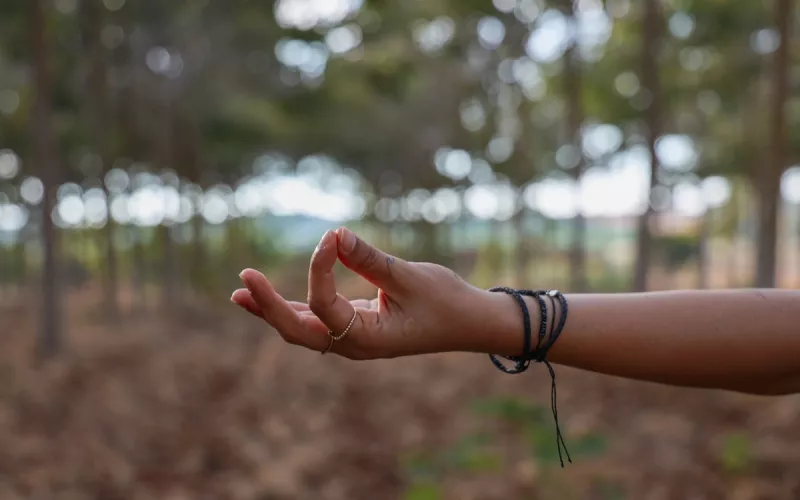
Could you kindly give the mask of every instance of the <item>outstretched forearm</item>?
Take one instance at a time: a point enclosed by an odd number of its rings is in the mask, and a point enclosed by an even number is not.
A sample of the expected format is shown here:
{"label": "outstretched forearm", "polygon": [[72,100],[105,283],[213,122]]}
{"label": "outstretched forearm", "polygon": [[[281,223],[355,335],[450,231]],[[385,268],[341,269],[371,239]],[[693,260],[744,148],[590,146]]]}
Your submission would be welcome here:
{"label": "outstretched forearm", "polygon": [[[412,263],[390,256],[364,242],[344,227],[325,234],[315,250],[309,269],[308,303],[290,303],[278,294],[263,274],[247,269],[241,275],[246,288],[235,291],[231,299],[275,328],[285,340],[323,353],[330,352],[354,359],[372,359],[451,351],[467,351],[517,356],[523,351],[522,309],[512,296],[473,288],[449,269],[431,263]],[[549,353],[549,361],[601,373],[675,385],[725,389],[764,394],[800,392],[800,291],[777,290],[683,291],[631,294],[567,295],[569,310],[564,329]],[[336,291],[333,266],[339,261],[380,289],[376,302],[348,301]],[[533,297],[527,301],[534,333],[539,331],[540,308]],[[550,322],[560,315],[550,307]]]}
{"label": "outstretched forearm", "polygon": [[[550,351],[548,359],[555,363],[622,377],[693,387],[720,388],[752,393],[769,394],[800,392],[800,290],[738,290],[734,291],[680,291],[633,294],[568,294],[569,312],[565,328]],[[510,312],[516,305],[507,298],[503,306],[496,298],[492,301],[504,310],[500,313],[502,334],[494,337],[494,351],[503,354],[518,354],[521,346],[521,314]],[[533,314],[539,308],[531,301],[529,308]]]}

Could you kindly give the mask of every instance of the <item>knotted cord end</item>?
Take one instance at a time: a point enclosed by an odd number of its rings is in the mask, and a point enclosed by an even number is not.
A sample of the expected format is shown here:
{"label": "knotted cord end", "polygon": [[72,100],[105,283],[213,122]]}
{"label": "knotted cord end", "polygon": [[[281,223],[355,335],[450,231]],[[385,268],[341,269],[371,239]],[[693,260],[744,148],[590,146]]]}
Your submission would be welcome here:
{"label": "knotted cord end", "polygon": [[[563,469],[564,463],[562,452],[562,447],[569,463],[572,461],[560,428],[557,409],[557,396],[555,372],[546,355],[561,333],[566,323],[568,308],[567,300],[562,293],[557,290],[518,290],[505,287],[494,287],[488,291],[493,292],[501,292],[513,296],[520,307],[523,315],[523,354],[519,356],[501,356],[515,363],[512,368],[508,368],[499,360],[497,355],[490,354],[490,358],[495,367],[506,374],[518,374],[526,371],[531,361],[545,364],[551,376],[552,383],[551,390],[551,406],[556,428],[556,440],[560,463]],[[524,296],[534,297],[540,305],[541,313],[540,327],[536,347],[532,348],[532,332],[530,314]],[[556,298],[560,303],[561,308],[559,320],[556,324],[555,317],[550,325],[549,335],[547,335],[548,317],[546,299],[552,302],[554,315],[556,311]]]}

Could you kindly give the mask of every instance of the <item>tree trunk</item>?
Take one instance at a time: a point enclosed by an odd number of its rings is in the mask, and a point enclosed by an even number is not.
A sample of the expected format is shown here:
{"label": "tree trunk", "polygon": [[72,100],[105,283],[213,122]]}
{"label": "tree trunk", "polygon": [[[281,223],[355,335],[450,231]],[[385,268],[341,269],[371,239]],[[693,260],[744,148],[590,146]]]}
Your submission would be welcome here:
{"label": "tree trunk", "polygon": [[528,273],[528,266],[530,254],[529,242],[525,224],[528,211],[523,207],[514,217],[514,224],[516,236],[516,250],[515,254],[516,260],[515,266],[516,286],[519,288],[531,288]]}
{"label": "tree trunk", "polygon": [[452,267],[455,261],[455,252],[450,232],[444,224],[438,223],[428,223],[435,245],[434,249],[440,257],[441,264],[447,267]]}
{"label": "tree trunk", "polygon": [[[100,155],[103,167],[102,171],[103,177],[111,168],[113,154],[111,147],[110,129],[111,125],[109,105],[108,76],[104,49],[101,38],[103,6],[98,2],[89,1],[82,4],[85,27],[86,47],[89,54],[88,94],[84,97],[90,111],[90,121],[95,151]],[[109,212],[101,240],[101,255],[104,255],[103,290],[103,311],[108,319],[114,320],[119,317],[118,282],[118,260],[114,240],[114,224]],[[107,202],[110,206],[111,199],[109,191],[104,186]]]}
{"label": "tree trunk", "polygon": [[775,18],[780,36],[780,43],[773,60],[773,90],[772,94],[770,132],[771,142],[767,165],[759,171],[758,183],[759,189],[758,229],[756,275],[756,286],[762,288],[773,288],[776,284],[778,213],[781,198],[780,193],[781,176],[785,168],[787,155],[786,104],[788,97],[789,69],[789,44],[791,36],[792,0],[777,0],[776,5]]}
{"label": "tree trunk", "polygon": [[[179,263],[175,256],[175,245],[172,233],[172,228],[165,219],[158,229],[158,237],[162,252],[162,304],[167,312],[174,311],[178,300],[177,285],[178,267]],[[173,123],[174,119],[171,96],[165,82],[161,97],[160,108],[160,119],[161,127],[152,127],[153,139],[156,151],[155,165],[164,171],[171,166],[173,158]]]}
{"label": "tree trunk", "polygon": [[506,249],[504,243],[502,222],[494,219],[488,219],[490,239],[489,240],[490,263],[490,271],[496,276],[498,281],[505,281],[507,271],[506,262]]}
{"label": "tree trunk", "polygon": [[146,310],[148,301],[146,288],[147,282],[147,265],[145,257],[144,238],[144,234],[147,229],[136,225],[131,225],[128,229],[133,240],[132,251],[132,282],[135,298],[134,309],[138,314]]}
{"label": "tree trunk", "polygon": [[13,260],[9,257],[17,244],[15,243],[12,248],[0,246],[0,304],[5,303],[6,301],[10,302],[13,298],[13,291],[15,281],[13,272],[11,271],[13,264]]}
{"label": "tree trunk", "polygon": [[800,286],[800,205],[794,205],[795,225],[795,233],[793,249],[792,253],[795,260],[794,263],[795,272],[792,278],[792,283],[791,288],[796,288]]}
{"label": "tree trunk", "polygon": [[158,228],[159,242],[162,252],[162,304],[167,311],[174,311],[177,304],[177,261],[175,258],[175,246],[172,234],[172,227],[162,223]]}
{"label": "tree trunk", "polygon": [[[558,243],[559,231],[559,225],[557,219],[542,216],[544,219],[544,241],[547,246],[542,256],[543,263],[546,269],[549,268],[550,272],[546,274],[546,280],[549,280],[546,288],[555,288],[559,285],[561,265],[559,258],[561,254]],[[543,286],[537,288],[545,288]]]}
{"label": "tree trunk", "polygon": [[245,255],[245,232],[243,226],[243,218],[231,218],[225,224],[225,236],[226,244],[224,268],[227,270],[235,270],[242,262],[246,262],[248,258]]}
{"label": "tree trunk", "polygon": [[[147,70],[142,66],[145,58],[145,50],[141,43],[124,44],[123,63],[131,73],[132,77],[128,98],[120,102],[122,110],[126,117],[126,125],[127,155],[141,160],[147,153],[150,123],[147,123],[145,107],[149,104],[147,98]],[[149,278],[147,257],[145,253],[145,241],[149,238],[148,229],[132,222],[127,229],[132,242],[132,263],[131,281],[134,292],[133,309],[137,314],[147,310],[149,301],[147,286]],[[127,29],[133,30],[132,23]]]}
{"label": "tree trunk", "polygon": [[[205,220],[202,214],[198,210],[191,219],[193,241],[190,282],[194,289],[194,294],[198,297],[206,290],[207,284],[206,274],[208,269],[207,263],[208,259],[207,250],[205,246]],[[187,138],[188,158],[191,181],[202,187],[207,168],[204,159],[198,122],[196,118],[191,117],[187,122],[188,133]],[[199,201],[197,206],[193,208],[199,208]]]}
{"label": "tree trunk", "polygon": [[207,254],[205,246],[205,220],[201,213],[196,213],[191,220],[192,230],[192,240],[193,244],[191,266],[192,270],[190,283],[191,282],[194,288],[194,294],[199,298],[206,289],[207,285],[206,273],[208,272],[207,260]]}
{"label": "tree trunk", "polygon": [[741,204],[740,195],[737,194],[735,184],[732,183],[732,191],[730,200],[727,208],[730,212],[730,216],[733,220],[733,227],[731,236],[727,248],[726,257],[726,288],[737,288],[738,275],[736,266],[738,262],[737,258],[738,246],[738,241],[741,236],[741,217],[739,209]]}
{"label": "tree trunk", "polygon": [[447,257],[440,252],[437,242],[437,230],[436,225],[430,223],[424,220],[421,220],[414,223],[414,237],[417,241],[415,248],[418,253],[418,259],[427,262],[433,262],[444,265]]}
{"label": "tree trunk", "polygon": [[[585,160],[581,144],[581,127],[584,119],[581,92],[582,79],[579,64],[577,40],[573,40],[564,55],[564,88],[568,109],[567,123],[569,142],[578,155],[579,160],[572,173],[577,184],[581,180],[585,166]],[[571,292],[585,292],[587,287],[586,278],[586,219],[580,209],[572,221],[572,239],[569,258],[569,280]],[[574,20],[575,14],[573,0],[563,0],[567,15]]]}
{"label": "tree trunk", "polygon": [[637,248],[634,276],[634,291],[643,291],[647,289],[648,283],[648,275],[651,259],[652,236],[650,231],[650,227],[654,212],[650,203],[649,196],[657,181],[657,173],[659,165],[655,150],[655,143],[661,132],[661,92],[658,65],[661,49],[661,22],[662,16],[658,0],[645,0],[642,28],[643,37],[642,44],[642,75],[643,90],[649,93],[650,102],[646,114],[647,138],[648,148],[651,158],[648,197],[648,203],[644,212],[638,219]]}
{"label": "tree trunk", "polygon": [[[749,257],[750,249],[748,246],[752,238],[754,202],[749,190],[743,190],[738,206],[739,228],[735,252],[735,266],[738,271],[736,277],[736,286],[741,286],[743,282],[748,286],[753,286],[753,277],[752,258]],[[747,270],[742,274],[742,269]]]}
{"label": "tree trunk", "polygon": [[700,227],[698,257],[697,261],[698,265],[698,289],[705,289],[709,287],[708,270],[709,272],[709,246],[710,228],[712,217],[712,211],[708,210],[701,216]]}
{"label": "tree trunk", "polygon": [[795,207],[796,227],[795,232],[794,252],[792,252],[795,258],[795,274],[793,277],[793,283],[791,287],[794,288],[800,287],[800,205],[796,205]]}
{"label": "tree trunk", "polygon": [[26,243],[26,239],[24,235],[24,231],[21,231],[17,234],[19,239],[13,247],[13,258],[11,261],[14,270],[13,275],[13,283],[15,284],[16,292],[19,296],[22,296],[28,287],[28,267],[25,249]]}
{"label": "tree trunk", "polygon": [[47,356],[55,354],[61,346],[62,315],[59,290],[59,236],[52,218],[52,213],[55,207],[58,178],[56,143],[52,120],[52,104],[53,82],[50,64],[51,57],[47,21],[47,8],[43,0],[29,0],[29,26],[33,59],[33,86],[34,99],[31,121],[31,142],[33,149],[35,163],[39,169],[44,189],[44,194],[41,205],[42,211],[43,263],[41,284],[42,288],[41,316],[42,320],[38,346],[41,354]]}

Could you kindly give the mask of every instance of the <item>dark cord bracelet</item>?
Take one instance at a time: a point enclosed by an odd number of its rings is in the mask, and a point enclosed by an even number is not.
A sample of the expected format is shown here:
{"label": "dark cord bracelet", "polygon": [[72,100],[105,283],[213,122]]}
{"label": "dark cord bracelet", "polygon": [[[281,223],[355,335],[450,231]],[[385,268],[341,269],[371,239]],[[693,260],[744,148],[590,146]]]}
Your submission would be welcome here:
{"label": "dark cord bracelet", "polygon": [[546,334],[547,316],[546,308],[543,303],[541,312],[542,320],[540,324],[539,337],[537,342],[536,349],[532,350],[531,327],[530,313],[523,297],[523,291],[516,290],[504,287],[496,287],[489,290],[491,292],[502,292],[512,296],[516,301],[520,307],[523,315],[523,352],[521,356],[500,356],[506,359],[514,362],[514,366],[510,368],[507,367],[499,360],[497,355],[491,354],[490,358],[495,367],[504,372],[510,374],[516,374],[524,372],[528,367],[532,359],[531,354],[539,349],[542,340]]}
{"label": "dark cord bracelet", "polygon": [[[519,305],[523,315],[523,353],[519,356],[500,356],[515,363],[512,368],[508,368],[499,360],[497,355],[490,354],[490,358],[495,367],[507,374],[518,374],[524,372],[532,361],[543,363],[547,366],[552,381],[551,392],[551,406],[556,428],[556,440],[560,463],[563,468],[562,446],[570,464],[572,461],[559,426],[557,407],[557,398],[555,372],[547,357],[549,350],[561,334],[566,322],[568,310],[568,305],[565,296],[557,290],[518,290],[505,287],[496,287],[489,290],[491,292],[501,292],[512,296]],[[535,298],[539,304],[541,311],[539,334],[535,348],[532,348],[532,332],[530,314],[524,296]],[[553,306],[553,319],[548,336],[547,331],[548,322],[547,305],[545,300],[549,300]],[[560,304],[560,316],[558,322],[555,321],[556,307],[556,298]]]}

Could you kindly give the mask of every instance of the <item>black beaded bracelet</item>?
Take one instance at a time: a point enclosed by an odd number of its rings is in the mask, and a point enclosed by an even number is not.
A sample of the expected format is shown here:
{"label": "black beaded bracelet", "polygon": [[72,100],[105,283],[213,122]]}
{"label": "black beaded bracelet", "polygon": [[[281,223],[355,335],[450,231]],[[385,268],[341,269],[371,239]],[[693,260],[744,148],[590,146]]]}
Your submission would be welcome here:
{"label": "black beaded bracelet", "polygon": [[[544,363],[547,367],[552,379],[551,393],[551,406],[556,428],[556,440],[560,463],[563,468],[562,446],[570,463],[572,462],[559,426],[557,407],[557,397],[555,375],[554,369],[546,358],[550,349],[561,333],[566,323],[568,308],[566,297],[557,290],[537,290],[513,289],[506,287],[496,287],[489,290],[491,292],[501,292],[513,296],[520,307],[523,315],[523,352],[521,356],[500,356],[515,363],[512,368],[508,368],[499,360],[497,355],[490,354],[490,358],[495,367],[507,374],[518,374],[524,372],[532,361]],[[541,310],[541,318],[539,332],[536,347],[532,348],[532,332],[530,314],[524,296],[536,298]],[[552,302],[554,315],[549,334],[547,336],[548,317],[546,299]],[[560,304],[560,313],[559,322],[555,322],[556,298]]]}
{"label": "black beaded bracelet", "polygon": [[[490,354],[490,358],[495,367],[504,372],[510,374],[516,374],[524,372],[528,367],[532,359],[531,354],[538,349],[546,333],[547,319],[547,310],[543,303],[541,303],[541,315],[542,319],[540,325],[538,342],[535,350],[531,349],[532,340],[530,314],[527,305],[524,300],[523,295],[527,295],[525,290],[516,290],[505,287],[496,287],[489,290],[491,292],[502,292],[512,296],[516,300],[522,311],[523,317],[523,330],[524,334],[523,341],[523,352],[521,356],[500,356],[515,363],[512,368],[508,368],[499,360],[497,355]],[[538,296],[538,292],[532,292],[534,296]]]}

